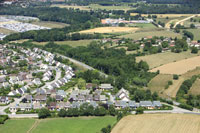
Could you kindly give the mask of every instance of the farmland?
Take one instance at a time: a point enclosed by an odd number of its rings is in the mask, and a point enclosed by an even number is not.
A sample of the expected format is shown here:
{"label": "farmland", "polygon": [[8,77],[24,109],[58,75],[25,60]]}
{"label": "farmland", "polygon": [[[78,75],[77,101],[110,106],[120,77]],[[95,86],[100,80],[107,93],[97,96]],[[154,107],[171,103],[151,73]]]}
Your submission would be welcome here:
{"label": "farmland", "polygon": [[7,120],[5,124],[4,125],[0,125],[0,132],[3,133],[25,133],[28,131],[35,133],[63,133],[67,131],[67,132],[72,133],[95,133],[100,132],[100,130],[110,124],[111,125],[112,125],[116,122],[116,118],[115,117],[111,117],[107,116],[105,117],[91,117],[71,118],[62,118],[46,119],[42,120],[28,119],[15,119]]}
{"label": "farmland", "polygon": [[190,51],[186,51],[186,52],[177,53],[167,52],[155,54],[150,55],[142,56],[136,58],[137,62],[139,62],[141,60],[145,61],[149,64],[150,68],[150,69],[158,67],[162,65],[163,65],[173,62],[178,61],[189,58],[194,57],[200,55],[200,54],[191,54],[191,52]]}
{"label": "farmland", "polygon": [[111,133],[131,133],[135,132],[140,133],[145,133],[149,132],[149,133],[153,132],[160,133],[184,133],[196,133],[200,132],[200,128],[199,127],[200,123],[200,119],[196,115],[182,114],[147,114],[143,115],[132,115],[125,117],[121,120],[119,122],[114,128]]}
{"label": "farmland", "polygon": [[132,32],[132,33],[138,30],[138,28],[128,27],[98,27],[100,28],[96,28],[82,31],[79,33],[119,33],[128,32]]}
{"label": "farmland", "polygon": [[157,72],[155,71],[160,70],[160,73],[167,74],[183,74],[190,70],[192,70],[199,66],[200,66],[200,61],[199,63],[200,57],[200,56],[196,56],[198,57],[194,57],[187,59],[182,60],[175,62],[166,64],[156,68],[152,69],[151,72]]}
{"label": "farmland", "polygon": [[53,28],[62,28],[66,26],[70,26],[68,24],[56,22],[46,21],[39,21],[35,22],[32,22],[32,24],[33,24],[46,27]]}
{"label": "farmland", "polygon": [[199,95],[200,93],[200,79],[197,79],[190,89],[189,92],[189,94],[195,95]]}
{"label": "farmland", "polygon": [[118,37],[123,38],[128,38],[136,40],[140,39],[144,37],[151,36],[158,36],[158,37],[162,36],[176,38],[174,37],[180,38],[182,37],[181,34],[175,33],[171,31],[159,30],[151,30],[147,31],[143,30],[145,31],[140,31],[133,33],[128,34],[120,36]]}
{"label": "farmland", "polygon": [[[152,15],[156,15],[158,19],[159,18],[167,18],[165,17],[173,18],[182,17],[186,17],[194,15],[195,14],[149,14]],[[144,17],[148,17],[148,14],[140,14]],[[137,15],[137,13],[131,13],[132,17],[133,16]]]}
{"label": "farmland", "polygon": [[36,121],[33,119],[10,119],[12,120],[8,120],[4,123],[6,124],[0,125],[0,132],[3,133],[26,133],[31,127],[34,123]]}
{"label": "farmland", "polygon": [[[91,41],[92,43],[92,40],[80,40],[76,41],[55,41],[54,43],[61,45],[68,45],[74,47],[82,46],[86,46],[90,44]],[[48,43],[49,42],[32,42],[35,44],[40,45],[44,45]]]}

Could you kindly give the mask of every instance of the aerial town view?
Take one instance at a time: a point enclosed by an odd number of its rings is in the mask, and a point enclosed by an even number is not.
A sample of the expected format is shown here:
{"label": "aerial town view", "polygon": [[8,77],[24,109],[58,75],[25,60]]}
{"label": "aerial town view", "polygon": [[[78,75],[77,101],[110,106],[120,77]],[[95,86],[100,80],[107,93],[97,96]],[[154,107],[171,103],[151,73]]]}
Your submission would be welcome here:
{"label": "aerial town view", "polygon": [[0,0],[0,133],[200,133],[200,128],[200,15],[200,0]]}

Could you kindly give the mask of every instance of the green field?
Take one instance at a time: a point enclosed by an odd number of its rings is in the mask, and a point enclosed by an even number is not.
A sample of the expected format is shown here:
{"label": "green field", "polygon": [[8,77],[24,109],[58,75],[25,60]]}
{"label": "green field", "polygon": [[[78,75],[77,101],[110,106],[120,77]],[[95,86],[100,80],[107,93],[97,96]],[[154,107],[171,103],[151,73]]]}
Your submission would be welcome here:
{"label": "green field", "polygon": [[[68,45],[74,47],[82,46],[86,46],[90,44],[93,40],[81,40],[77,41],[55,41],[54,43],[61,45]],[[44,45],[48,43],[49,42],[32,42],[35,44],[40,45]]]}
{"label": "green field", "polygon": [[174,37],[180,38],[182,37],[181,34],[178,34],[170,31],[162,30],[161,31],[157,30],[151,30],[147,31],[143,30],[145,31],[137,31],[137,32],[125,35],[119,36],[121,38],[128,38],[136,40],[140,39],[144,37],[152,36],[156,36],[161,37],[159,36],[169,37],[176,38]]}
{"label": "green field", "polygon": [[4,28],[0,28],[0,33],[7,34],[15,33],[15,31],[12,31]]}
{"label": "green field", "polygon": [[155,68],[162,65],[177,61],[192,57],[194,57],[200,55],[200,54],[190,54],[192,53],[188,50],[189,51],[178,53],[167,52],[156,54],[148,55],[144,56],[136,57],[136,61],[139,62],[141,60],[146,61],[149,65],[150,69]]}
{"label": "green field", "polygon": [[128,26],[130,26],[142,28],[156,28],[156,26],[151,23],[147,24],[141,24],[137,23],[139,24],[128,24]]}
{"label": "green field", "polygon": [[62,28],[70,25],[68,25],[68,24],[56,22],[46,21],[39,21],[35,22],[32,22],[32,24],[33,24],[46,27],[53,28]]}
{"label": "green field", "polygon": [[0,125],[0,133],[26,133],[31,127],[34,123],[35,121],[35,119],[10,119],[12,120],[8,120],[4,123],[6,124]]}
{"label": "green field", "polygon": [[67,118],[61,118],[41,119],[42,120],[34,119],[15,119],[7,120],[4,125],[0,125],[0,133],[25,133],[29,132],[38,133],[83,133],[100,133],[100,130],[104,127],[108,126],[110,123],[110,125],[114,125],[116,121],[116,117],[106,116],[104,117],[87,117]]}
{"label": "green field", "polygon": [[114,117],[84,117],[82,118],[67,118],[61,119],[63,118],[54,119],[50,119],[42,120],[38,126],[34,129],[33,128],[33,133],[67,133],[65,132],[72,133],[95,133],[99,132],[100,133],[100,130],[104,127],[105,127],[110,124],[112,125],[116,122],[116,118]]}
{"label": "green field", "polygon": [[200,29],[187,29],[187,31],[189,31],[193,33],[194,35],[194,40],[200,40]]}

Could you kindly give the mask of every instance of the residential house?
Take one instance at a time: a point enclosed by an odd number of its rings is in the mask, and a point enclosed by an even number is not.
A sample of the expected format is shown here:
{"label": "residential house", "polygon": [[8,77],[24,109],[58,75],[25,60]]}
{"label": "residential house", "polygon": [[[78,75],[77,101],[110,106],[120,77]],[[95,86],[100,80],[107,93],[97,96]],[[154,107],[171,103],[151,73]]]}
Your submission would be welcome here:
{"label": "residential house", "polygon": [[129,101],[130,100],[129,97],[129,92],[123,88],[121,89],[120,89],[118,93],[117,92],[116,97],[122,100],[123,101]]}
{"label": "residential house", "polygon": [[32,82],[36,85],[38,86],[42,85],[42,83],[39,78],[35,78]]}
{"label": "residential house", "polygon": [[100,89],[105,90],[109,90],[113,89],[113,86],[110,84],[101,84],[99,87]]}
{"label": "residential house", "polygon": [[149,109],[153,109],[154,108],[152,102],[150,101],[140,101],[139,106],[142,107]]}
{"label": "residential house", "polygon": [[159,109],[160,108],[162,107],[162,103],[161,105],[160,101],[153,101],[153,105],[154,107]]}
{"label": "residential house", "polygon": [[0,96],[0,103],[2,104],[6,104],[10,103],[10,98],[5,96]]}
{"label": "residential house", "polygon": [[48,107],[49,110],[56,110],[57,108],[57,103],[55,102],[51,102]]}
{"label": "residential house", "polygon": [[66,97],[66,92],[63,90],[58,90],[57,93],[57,95],[59,95],[63,97],[63,98]]}
{"label": "residential house", "polygon": [[36,95],[34,99],[36,102],[46,102],[47,98],[46,95]]}

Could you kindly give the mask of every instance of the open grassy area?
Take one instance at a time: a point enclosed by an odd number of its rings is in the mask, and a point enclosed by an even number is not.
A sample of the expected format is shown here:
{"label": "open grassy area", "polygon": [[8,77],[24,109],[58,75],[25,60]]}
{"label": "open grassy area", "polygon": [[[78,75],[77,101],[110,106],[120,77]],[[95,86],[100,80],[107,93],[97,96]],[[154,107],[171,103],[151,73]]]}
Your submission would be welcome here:
{"label": "open grassy area", "polygon": [[136,57],[137,62],[139,62],[141,60],[145,61],[149,64],[150,68],[150,69],[158,67],[162,65],[177,61],[182,60],[188,58],[194,57],[200,55],[200,54],[191,54],[190,50],[185,52],[178,53],[168,52],[161,53],[149,55],[144,56]]}
{"label": "open grassy area", "polygon": [[148,87],[152,92],[156,92],[160,95],[162,95],[162,94],[165,89],[165,87],[168,83],[168,81],[173,80],[173,75],[165,74],[160,74],[158,75],[151,80],[148,85]]}
{"label": "open grassy area", "polygon": [[67,24],[58,22],[44,21],[35,21],[37,22],[32,22],[32,24],[33,24],[46,27],[53,28],[62,28],[70,25]]}
{"label": "open grassy area", "polygon": [[[61,45],[68,45],[74,47],[82,46],[86,46],[90,44],[93,40],[80,40],[76,41],[55,41],[54,43]],[[35,44],[40,45],[44,45],[48,43],[49,42],[32,42]]]}
{"label": "open grassy area", "polygon": [[74,6],[68,5],[58,4],[54,4],[50,6],[53,7],[65,8],[69,9],[70,8],[84,10],[89,10],[91,9],[87,6]]}
{"label": "open grassy area", "polygon": [[13,31],[3,28],[0,27],[0,33],[7,34],[15,33],[15,31]]}
{"label": "open grassy area", "polygon": [[8,120],[4,123],[6,124],[0,125],[0,133],[26,133],[31,127],[34,123],[35,121],[35,119],[10,119],[12,120]]}
{"label": "open grassy area", "polygon": [[128,24],[128,26],[131,26],[141,28],[156,28],[156,26],[151,23],[144,24],[146,23],[143,24],[141,23],[142,24],[139,23],[137,24]]}
{"label": "open grassy area", "polygon": [[80,31],[80,33],[118,33],[129,32],[133,33],[139,29],[140,28],[130,27],[100,27],[98,28],[90,29],[88,30]]}
{"label": "open grassy area", "polygon": [[200,126],[200,121],[199,116],[190,114],[143,114],[141,115],[133,115],[127,116],[120,120],[114,128],[111,133],[199,133],[200,131],[199,124]]}
{"label": "open grassy area", "polygon": [[195,41],[200,40],[200,29],[187,29],[187,31],[189,31],[193,33],[194,35],[194,40],[197,40]]}
{"label": "open grassy area", "polygon": [[189,94],[196,95],[200,95],[200,79],[197,79],[190,89],[189,92]]}
{"label": "open grassy area", "polygon": [[116,118],[115,117],[111,117],[108,116],[104,117],[91,117],[73,118],[65,118],[51,119],[47,119],[40,121],[39,125],[35,128],[33,129],[33,133],[70,133],[100,133],[100,130],[104,127],[108,126],[109,124],[112,125],[116,122]]}
{"label": "open grassy area", "polygon": [[171,31],[161,30],[162,31],[156,30],[143,31],[139,31],[139,29],[137,32],[125,35],[119,36],[121,38],[130,38],[136,40],[140,39],[144,37],[151,36],[156,36],[161,37],[159,36],[169,37],[176,38],[174,37],[181,38],[182,36],[183,35],[176,33],[175,33]]}
{"label": "open grassy area", "polygon": [[[152,15],[156,15],[158,19],[159,18],[166,18],[167,17],[172,18],[185,17],[191,16],[195,14],[149,14]],[[144,17],[148,17],[148,14],[140,14]],[[138,13],[131,13],[132,16],[138,15]]]}

